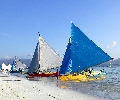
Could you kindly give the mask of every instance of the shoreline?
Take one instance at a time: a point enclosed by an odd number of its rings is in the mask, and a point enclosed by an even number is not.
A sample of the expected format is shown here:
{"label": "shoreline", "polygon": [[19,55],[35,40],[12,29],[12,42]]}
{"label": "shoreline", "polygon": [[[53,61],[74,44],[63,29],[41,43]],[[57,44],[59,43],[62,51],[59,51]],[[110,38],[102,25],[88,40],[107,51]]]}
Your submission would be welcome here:
{"label": "shoreline", "polygon": [[1,90],[0,95],[0,100],[43,100],[41,99],[48,100],[105,100],[100,98],[95,97],[85,94],[75,91],[71,89],[68,88],[70,87],[63,87],[61,88],[54,85],[56,84],[51,84],[48,80],[48,83],[46,78],[41,78],[37,81],[27,80],[27,79],[23,77],[12,76],[4,77],[7,75],[1,74],[0,75],[0,92]]}

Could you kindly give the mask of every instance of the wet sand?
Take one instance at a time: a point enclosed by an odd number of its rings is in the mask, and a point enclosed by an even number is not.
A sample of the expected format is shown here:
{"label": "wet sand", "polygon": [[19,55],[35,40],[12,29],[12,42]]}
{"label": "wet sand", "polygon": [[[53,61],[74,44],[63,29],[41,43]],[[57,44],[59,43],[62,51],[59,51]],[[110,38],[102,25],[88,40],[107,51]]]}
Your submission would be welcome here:
{"label": "wet sand", "polygon": [[80,93],[72,90],[73,89],[62,87],[61,85],[61,88],[56,86],[54,85],[56,84],[50,84],[48,80],[48,83],[45,78],[42,78],[38,81],[32,81],[25,79],[27,78],[22,78],[25,76],[22,76],[22,77],[18,75],[19,76],[9,76],[2,74],[0,74],[0,100],[103,100],[101,99],[96,97],[92,97],[92,96]]}

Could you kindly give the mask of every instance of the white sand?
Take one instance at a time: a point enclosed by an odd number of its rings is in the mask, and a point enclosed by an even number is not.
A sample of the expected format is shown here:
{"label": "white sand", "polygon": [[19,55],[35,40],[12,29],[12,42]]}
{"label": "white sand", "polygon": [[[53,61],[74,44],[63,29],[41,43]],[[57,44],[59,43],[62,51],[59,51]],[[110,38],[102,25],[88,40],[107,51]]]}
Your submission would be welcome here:
{"label": "white sand", "polygon": [[40,81],[30,81],[25,78],[17,77],[16,76],[4,77],[2,76],[6,76],[4,74],[0,74],[0,100],[103,100],[101,99],[87,95],[77,92],[74,91],[70,89],[62,89],[58,87],[53,84],[53,85],[48,82],[45,83],[44,79],[41,78]]}

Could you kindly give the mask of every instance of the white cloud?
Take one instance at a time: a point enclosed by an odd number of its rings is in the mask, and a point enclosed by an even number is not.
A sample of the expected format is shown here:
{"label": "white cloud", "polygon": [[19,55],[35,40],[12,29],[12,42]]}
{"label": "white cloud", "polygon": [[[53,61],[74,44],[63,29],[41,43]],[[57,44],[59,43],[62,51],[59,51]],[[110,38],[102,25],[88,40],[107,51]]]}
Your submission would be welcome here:
{"label": "white cloud", "polygon": [[115,40],[112,44],[112,46],[115,46],[116,45],[116,41]]}
{"label": "white cloud", "polygon": [[6,55],[5,59],[11,59],[11,57],[7,56]]}
{"label": "white cloud", "polygon": [[30,56],[30,57],[34,55],[31,53],[27,55]]}
{"label": "white cloud", "polygon": [[107,45],[107,48],[110,48],[110,45]]}
{"label": "white cloud", "polygon": [[117,46],[115,45],[117,44],[115,40],[114,43],[113,41],[111,45],[109,45],[108,43],[107,48],[111,48],[115,46]]}

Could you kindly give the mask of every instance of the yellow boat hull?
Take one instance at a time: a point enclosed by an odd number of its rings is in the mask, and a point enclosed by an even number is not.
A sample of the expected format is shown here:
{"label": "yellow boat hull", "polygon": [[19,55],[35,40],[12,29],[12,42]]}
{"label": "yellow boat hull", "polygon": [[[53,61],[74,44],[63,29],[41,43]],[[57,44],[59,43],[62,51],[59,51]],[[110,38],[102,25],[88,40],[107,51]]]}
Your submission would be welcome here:
{"label": "yellow boat hull", "polygon": [[72,75],[70,74],[68,75],[60,76],[60,80],[63,81],[68,81],[81,82],[86,82],[90,81],[101,80],[105,78],[105,76],[99,77],[95,78],[97,77],[91,77],[84,75],[80,74],[76,75]]}
{"label": "yellow boat hull", "polygon": [[60,76],[60,80],[63,81],[84,81],[82,82],[87,81],[88,81],[88,79],[86,75],[79,74],[79,75],[74,76],[70,74],[68,75]]}

